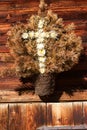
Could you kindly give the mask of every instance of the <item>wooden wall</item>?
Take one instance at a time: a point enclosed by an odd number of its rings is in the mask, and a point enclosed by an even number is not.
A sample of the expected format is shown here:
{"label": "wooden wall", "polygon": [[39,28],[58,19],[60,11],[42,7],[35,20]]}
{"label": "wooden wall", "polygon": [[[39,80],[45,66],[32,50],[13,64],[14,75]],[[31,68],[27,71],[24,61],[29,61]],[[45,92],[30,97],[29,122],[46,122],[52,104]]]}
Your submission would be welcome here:
{"label": "wooden wall", "polygon": [[[48,0],[46,1],[48,4],[50,9],[51,9],[58,14],[59,17],[63,17],[65,24],[67,24],[73,22],[75,23],[76,27],[76,33],[82,37],[83,43],[84,51],[80,59],[79,64],[74,67],[73,68],[71,71],[59,74],[56,79],[56,88],[59,93],[55,95],[59,96],[58,97],[57,100],[82,100],[87,99],[85,95],[87,94],[87,89],[86,91],[87,85],[87,0],[81,1],[83,0]],[[29,16],[27,15],[36,14],[38,10],[39,0],[0,0],[0,54],[7,55],[5,54],[9,54],[9,49],[4,45],[6,45],[7,35],[6,35],[12,24],[14,24],[19,21],[26,23],[26,18]],[[22,100],[27,100],[40,101],[39,97],[35,95],[32,95],[31,90],[33,91],[34,89],[33,85],[29,88],[27,84],[27,83],[23,85],[18,78],[14,75],[12,78],[12,76],[0,78],[0,100],[1,102],[12,101],[17,101],[17,99],[21,101]],[[6,62],[2,60],[2,56],[0,59],[0,70],[4,70],[5,68],[9,68],[12,66],[12,62],[10,61]],[[31,92],[26,95],[26,99],[24,99],[24,96],[18,96],[18,92],[15,92],[15,89],[24,92],[30,91]]]}
{"label": "wooden wall", "polygon": [[[70,129],[79,130],[86,130],[87,128],[87,102],[75,102],[71,103],[46,103],[17,103],[11,104],[13,103],[7,104],[0,104],[0,130],[37,130],[35,129],[42,130],[48,130],[43,128],[43,126],[53,127],[55,129],[48,129],[50,130],[68,130],[66,129],[72,130]],[[43,129],[41,129],[42,127]]]}
{"label": "wooden wall", "polygon": [[[57,90],[55,94],[47,99],[41,98],[34,94],[34,87],[29,83],[22,84],[19,79],[19,78],[14,75],[14,76],[5,77],[1,78],[0,76],[0,130],[36,130],[38,127],[40,130],[44,130],[43,126],[57,126],[57,129],[61,129],[62,130],[64,128],[58,128],[61,126],[70,126],[65,129],[79,129],[87,129],[87,101],[86,103],[87,97],[87,0],[81,1],[83,0],[45,0],[48,4],[50,9],[51,9],[59,15],[59,17],[63,17],[65,24],[69,23],[74,22],[76,26],[76,33],[82,37],[83,43],[84,51],[80,59],[79,64],[74,67],[69,72],[65,72],[60,74],[56,77],[56,90]],[[36,14],[38,10],[39,0],[0,0],[0,54],[4,55],[9,54],[9,50],[6,46],[7,35],[6,34],[9,29],[10,29],[11,25],[17,23],[15,22],[20,21],[26,23],[26,18],[29,16],[27,15]],[[0,57],[0,71],[7,67],[8,68],[12,67],[12,62],[10,61],[7,62],[3,61],[1,55]],[[67,102],[56,103],[59,101],[69,101]],[[55,103],[45,103],[46,101],[52,102],[57,102]],[[78,102],[69,102],[71,101],[76,101]],[[78,101],[79,99],[80,101],[79,103]],[[44,103],[42,101],[45,101]],[[27,86],[29,85],[30,87]]]}

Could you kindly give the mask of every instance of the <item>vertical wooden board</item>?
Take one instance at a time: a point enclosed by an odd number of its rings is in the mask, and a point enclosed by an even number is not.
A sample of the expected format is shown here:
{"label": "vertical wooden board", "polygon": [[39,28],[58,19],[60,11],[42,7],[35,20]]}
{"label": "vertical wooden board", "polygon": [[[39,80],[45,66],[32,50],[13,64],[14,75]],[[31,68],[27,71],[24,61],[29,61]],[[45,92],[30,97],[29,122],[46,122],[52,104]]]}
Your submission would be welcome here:
{"label": "vertical wooden board", "polygon": [[47,105],[47,125],[49,126],[53,125],[52,116],[52,108],[53,104],[49,103]]}
{"label": "vertical wooden board", "polygon": [[74,121],[74,125],[82,125],[83,123],[83,106],[82,102],[74,102],[73,105],[73,111]]}
{"label": "vertical wooden board", "polygon": [[0,104],[0,130],[8,130],[8,104]]}
{"label": "vertical wooden board", "polygon": [[72,103],[61,103],[61,110],[62,116],[61,117],[62,121],[62,125],[69,125],[69,126],[74,124],[73,115],[73,107]]}
{"label": "vertical wooden board", "polygon": [[57,126],[62,125],[72,125],[73,123],[73,114],[72,103],[55,103],[51,104],[47,104],[47,125],[49,126],[50,125],[54,125],[52,126],[57,125],[55,126],[59,125]]}
{"label": "vertical wooden board", "polygon": [[83,114],[84,124],[86,124],[87,126],[87,102],[83,102]]}
{"label": "vertical wooden board", "polygon": [[61,107],[59,102],[59,104],[55,103],[51,103],[53,104],[47,104],[47,125],[51,125],[49,126],[53,125],[51,126],[57,125],[61,125]]}
{"label": "vertical wooden board", "polygon": [[9,130],[26,130],[26,115],[25,117],[26,113],[26,105],[22,104],[10,104],[9,107]]}
{"label": "vertical wooden board", "polygon": [[9,130],[35,130],[39,127],[45,125],[46,125],[46,104],[42,103],[32,103],[34,104],[30,103],[25,104],[27,103],[23,104],[10,104],[9,107]]}
{"label": "vertical wooden board", "polygon": [[46,125],[46,104],[44,103],[35,103],[31,104],[27,104],[27,117],[26,115],[27,123],[27,127],[26,125],[27,129],[25,130],[35,130],[40,127]]}

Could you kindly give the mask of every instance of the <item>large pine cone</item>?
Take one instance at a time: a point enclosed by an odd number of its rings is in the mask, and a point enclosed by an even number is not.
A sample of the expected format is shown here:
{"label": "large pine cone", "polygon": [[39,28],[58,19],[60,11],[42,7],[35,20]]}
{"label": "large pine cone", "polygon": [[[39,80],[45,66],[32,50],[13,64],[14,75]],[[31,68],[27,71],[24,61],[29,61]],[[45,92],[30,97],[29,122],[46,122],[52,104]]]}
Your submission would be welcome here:
{"label": "large pine cone", "polygon": [[37,78],[35,85],[35,93],[39,95],[40,96],[45,96],[53,94],[53,93],[55,89],[55,78],[53,77],[56,77],[52,74],[40,74]]}

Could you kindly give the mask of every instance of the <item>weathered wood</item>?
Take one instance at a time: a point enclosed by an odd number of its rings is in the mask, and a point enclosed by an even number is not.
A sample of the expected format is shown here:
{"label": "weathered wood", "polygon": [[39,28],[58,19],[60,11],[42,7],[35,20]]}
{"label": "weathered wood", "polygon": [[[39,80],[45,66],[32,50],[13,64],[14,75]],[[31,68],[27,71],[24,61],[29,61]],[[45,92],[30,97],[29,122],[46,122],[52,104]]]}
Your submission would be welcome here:
{"label": "weathered wood", "polygon": [[77,125],[84,124],[83,115],[83,106],[82,102],[75,102],[77,103],[73,103],[73,111],[74,121],[74,125]]}
{"label": "weathered wood", "polygon": [[[82,99],[86,100],[87,98],[86,94],[87,78],[87,33],[87,1],[77,0],[79,1],[69,0],[54,0],[48,1],[46,0],[49,6],[48,8],[51,9],[58,14],[59,17],[63,17],[65,25],[66,24],[73,22],[74,22],[76,26],[76,31],[75,29],[76,34],[81,36],[83,41],[84,50],[84,54],[80,60],[78,65],[77,65],[70,71],[68,73],[66,72],[63,74],[59,74],[56,80],[56,87],[58,92],[56,93],[62,93],[61,95],[55,94],[57,97],[57,101],[60,100],[84,100]],[[28,18],[28,15],[37,14],[38,8],[39,10],[38,4],[39,6],[39,0],[29,1],[31,0],[0,0],[0,45],[0,55],[1,53],[4,55],[7,53],[9,53],[9,49],[6,47],[5,47],[7,39],[7,35],[6,34],[9,29],[10,29],[11,25],[16,23],[18,21],[22,21],[20,22],[26,23],[26,19]],[[10,100],[13,91],[16,95],[14,94],[13,93],[14,97],[12,96],[13,99],[12,100],[17,101],[17,98],[19,98],[19,95],[18,97],[17,92],[14,91],[15,89],[17,90],[18,89],[23,92],[34,90],[34,87],[30,87],[32,86],[30,83],[26,84],[26,85],[19,81],[18,77],[15,76],[15,73],[12,77],[12,75],[9,77],[7,76],[2,79],[1,77],[0,80],[0,90],[4,91],[9,91],[9,99],[8,97],[7,100]],[[1,59],[3,59],[4,58],[0,58],[0,71],[1,71],[8,67],[9,70],[12,66],[12,62],[13,63],[10,59],[7,63]],[[31,100],[27,96],[26,100]],[[32,97],[35,101],[39,98],[34,99],[32,96],[31,99],[32,101]],[[23,98],[20,96],[21,99],[19,99],[19,101],[21,100],[22,101]],[[52,101],[53,100],[54,102],[54,99],[50,100]],[[8,90],[12,90],[12,91],[10,91]],[[83,93],[82,91],[83,89]]]}
{"label": "weathered wood", "polygon": [[[46,115],[47,117],[46,112],[46,104],[42,103],[41,104],[35,103],[34,105],[34,102],[31,106],[29,103],[28,107],[27,112],[28,110],[27,117],[27,129],[31,129],[32,126],[32,130],[36,130],[36,128],[41,126],[46,125]],[[32,119],[30,119],[30,117],[28,116],[32,115]],[[31,122],[31,120],[32,120],[32,121]],[[30,123],[29,124],[29,122],[30,122]]]}
{"label": "weathered wood", "polygon": [[[66,103],[68,104],[64,103],[61,104],[61,103],[56,104],[58,103],[54,103],[52,104],[48,104],[47,107],[47,123],[48,127],[49,125],[53,126],[64,125],[73,125],[73,110],[72,103]],[[67,113],[68,111],[68,115]]]}
{"label": "weathered wood", "polygon": [[62,103],[61,106],[61,114],[62,124],[65,125],[73,125],[74,121],[73,123],[73,112],[72,103],[67,103],[67,106],[66,103]]}
{"label": "weathered wood", "polygon": [[59,100],[60,101],[82,101],[87,99],[87,93],[86,92],[87,90],[83,90],[81,91],[77,90],[77,91],[70,92],[64,91],[66,92],[62,92],[61,96],[58,97],[60,97]]}
{"label": "weathered wood", "polygon": [[19,95],[21,94],[15,91],[11,91],[5,90],[7,91],[4,90],[2,91],[0,91],[0,102],[5,102],[3,103],[8,102],[30,102],[28,101],[32,102],[39,101],[41,102],[40,98],[36,95],[35,96],[34,92],[30,91],[32,92],[26,92],[28,93],[22,92],[22,95]]}
{"label": "weathered wood", "polygon": [[7,130],[8,128],[8,104],[0,104],[0,130]]}
{"label": "weathered wood", "polygon": [[84,124],[87,124],[87,102],[83,102],[83,116]]}
{"label": "weathered wood", "polygon": [[18,105],[20,104],[10,104],[9,107],[9,130],[15,130],[20,129],[24,130],[24,128],[26,128],[25,116],[26,112],[25,107],[23,104]]}
{"label": "weathered wood", "polygon": [[[73,93],[69,94],[70,93],[62,92],[60,91],[55,94],[55,95],[50,97],[50,101],[49,98],[46,98],[45,101],[42,97],[41,99],[38,95],[35,95],[34,91],[31,90],[23,91],[19,93],[15,91],[6,90],[2,90],[1,92],[0,90],[0,100],[1,104],[3,101],[3,103],[10,102],[30,102],[28,101],[33,102],[37,102],[37,101],[39,102],[44,101],[53,102],[57,101],[55,102],[70,101],[76,101],[76,100],[80,101],[87,100],[87,90],[81,91],[73,91]],[[50,112],[49,116],[51,116],[51,109],[49,109],[49,114]],[[49,123],[50,125],[51,119],[50,117]]]}
{"label": "weathered wood", "polygon": [[36,128],[42,126],[42,125],[46,125],[46,105],[44,103],[38,104],[39,103],[36,103],[32,104],[10,104],[9,107],[9,130],[29,130],[33,129],[31,130],[36,130]]}

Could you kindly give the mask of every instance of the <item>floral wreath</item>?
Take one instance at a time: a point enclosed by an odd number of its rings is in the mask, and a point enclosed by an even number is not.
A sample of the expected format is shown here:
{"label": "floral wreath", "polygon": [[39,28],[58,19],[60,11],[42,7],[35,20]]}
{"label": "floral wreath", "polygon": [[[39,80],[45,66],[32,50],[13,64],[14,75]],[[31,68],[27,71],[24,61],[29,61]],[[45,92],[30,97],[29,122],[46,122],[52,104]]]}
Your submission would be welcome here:
{"label": "floral wreath", "polygon": [[[47,6],[44,1],[45,0],[41,0],[40,3],[40,8],[38,12],[38,15],[33,15],[27,20],[27,24],[19,23],[12,27],[10,31],[8,33],[8,39],[7,44],[10,49],[11,54],[14,58],[15,68],[16,74],[20,76],[18,77],[25,77],[23,78],[29,77],[35,74],[41,75],[42,77],[49,74],[58,73],[70,70],[77,62],[78,64],[79,57],[81,53],[82,49],[82,41],[80,37],[75,34],[74,30],[75,28],[73,23],[70,24],[65,26],[63,22],[63,19],[58,17],[57,14],[53,13],[51,10],[47,10]],[[48,80],[47,81],[49,84]],[[40,87],[40,82],[39,85]]]}

